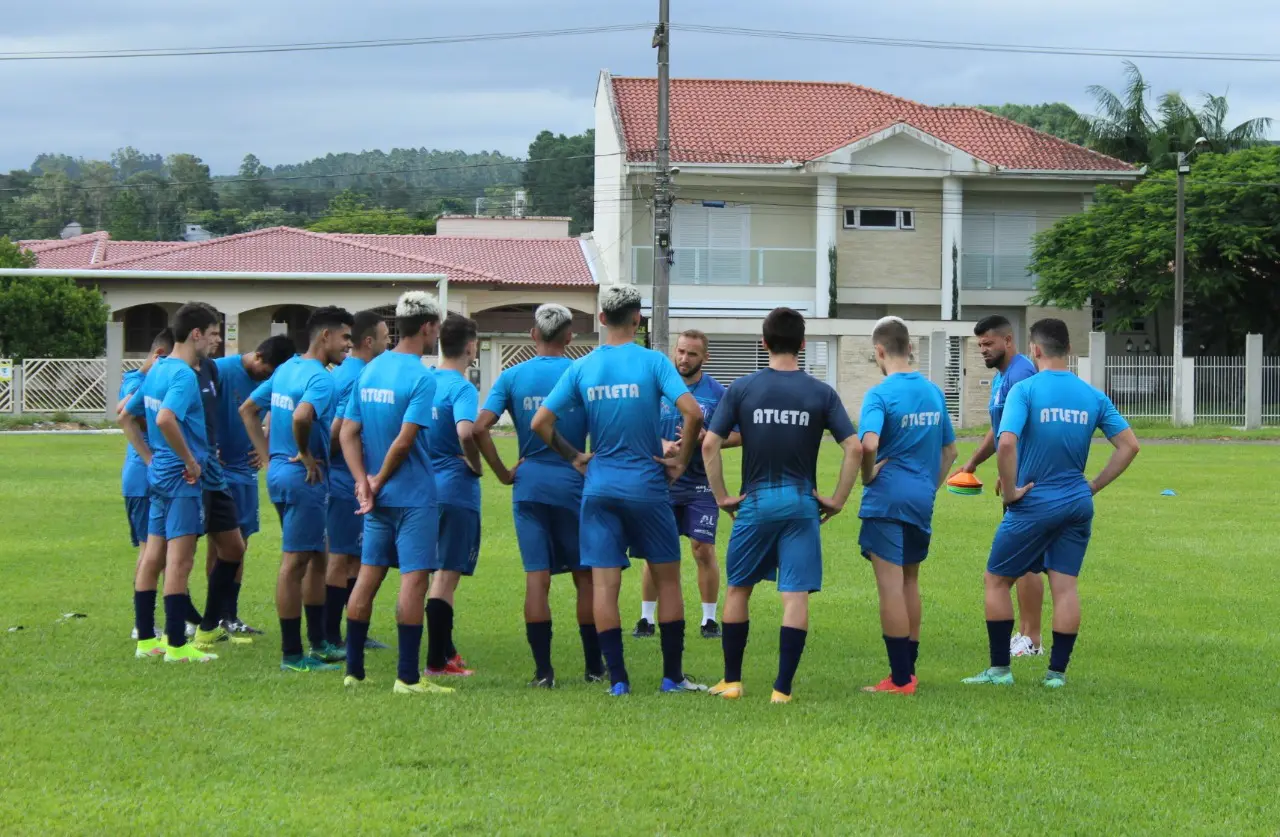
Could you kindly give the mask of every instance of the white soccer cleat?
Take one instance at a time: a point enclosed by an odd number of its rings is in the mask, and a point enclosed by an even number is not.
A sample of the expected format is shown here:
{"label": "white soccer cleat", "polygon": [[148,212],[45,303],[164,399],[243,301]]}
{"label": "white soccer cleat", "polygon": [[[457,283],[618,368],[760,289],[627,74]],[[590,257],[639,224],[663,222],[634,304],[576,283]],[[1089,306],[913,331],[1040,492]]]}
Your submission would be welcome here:
{"label": "white soccer cleat", "polygon": [[1032,640],[1028,637],[1019,633],[1015,633],[1011,639],[1010,648],[1010,654],[1014,657],[1025,656],[1032,647]]}
{"label": "white soccer cleat", "polygon": [[1024,657],[1043,656],[1045,653],[1043,646],[1036,646],[1031,644],[1029,639],[1027,644],[1012,656]]}

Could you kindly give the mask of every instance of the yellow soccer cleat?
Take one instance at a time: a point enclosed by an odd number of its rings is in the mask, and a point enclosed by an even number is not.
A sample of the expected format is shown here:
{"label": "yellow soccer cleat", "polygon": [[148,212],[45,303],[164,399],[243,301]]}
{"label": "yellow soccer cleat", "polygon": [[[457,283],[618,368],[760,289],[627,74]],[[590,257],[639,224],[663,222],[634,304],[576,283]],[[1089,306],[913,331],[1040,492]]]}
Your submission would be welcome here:
{"label": "yellow soccer cleat", "polygon": [[344,688],[348,688],[355,689],[360,687],[369,685],[372,681],[366,678],[358,678],[350,675],[344,676],[343,684]]}
{"label": "yellow soccer cleat", "polygon": [[141,659],[163,656],[169,648],[163,639],[155,638],[138,641],[135,652],[135,657]]}
{"label": "yellow soccer cleat", "polygon": [[413,684],[407,684],[397,678],[393,687],[393,694],[421,695],[436,694],[452,694],[455,690],[451,688],[440,686],[425,680],[421,680]]}
{"label": "yellow soccer cleat", "polygon": [[718,696],[728,700],[736,700],[741,698],[744,692],[742,682],[727,682],[723,680],[710,688],[709,695]]}
{"label": "yellow soccer cleat", "polygon": [[219,643],[228,641],[232,644],[243,645],[252,644],[253,640],[250,636],[242,635],[231,635],[223,627],[219,626],[207,631],[197,628],[191,643],[201,649],[209,648]]}
{"label": "yellow soccer cleat", "polygon": [[164,657],[165,663],[207,663],[218,659],[217,655],[203,652],[190,643],[188,643],[178,648],[168,648]]}
{"label": "yellow soccer cleat", "polygon": [[775,704],[788,704],[793,700],[791,695],[784,694],[776,690],[773,690],[771,698],[771,702]]}

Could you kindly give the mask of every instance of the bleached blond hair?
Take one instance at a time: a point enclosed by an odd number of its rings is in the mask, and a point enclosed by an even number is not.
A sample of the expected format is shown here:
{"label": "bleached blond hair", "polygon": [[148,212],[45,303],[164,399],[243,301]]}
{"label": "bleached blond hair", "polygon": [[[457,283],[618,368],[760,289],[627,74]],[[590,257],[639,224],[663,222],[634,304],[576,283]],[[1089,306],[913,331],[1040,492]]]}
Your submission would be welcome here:
{"label": "bleached blond hair", "polygon": [[630,285],[613,285],[606,288],[601,294],[600,303],[602,311],[608,314],[628,308],[641,307],[641,296],[638,289]]}
{"label": "bleached blond hair", "polygon": [[554,303],[547,303],[538,307],[535,312],[535,326],[540,336],[543,341],[550,342],[562,335],[564,331],[572,322],[573,316],[571,311],[565,306]]}
{"label": "bleached blond hair", "polygon": [[426,291],[408,291],[401,295],[396,305],[395,314],[397,318],[422,317],[440,319],[441,315],[441,310],[436,296]]}

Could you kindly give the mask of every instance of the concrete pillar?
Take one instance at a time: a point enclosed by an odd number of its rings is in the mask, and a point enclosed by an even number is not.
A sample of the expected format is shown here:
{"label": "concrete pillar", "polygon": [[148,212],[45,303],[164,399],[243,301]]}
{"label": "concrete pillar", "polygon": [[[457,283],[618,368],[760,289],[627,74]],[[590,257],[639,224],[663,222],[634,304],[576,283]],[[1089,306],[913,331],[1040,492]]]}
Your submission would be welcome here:
{"label": "concrete pillar", "polygon": [[239,336],[239,313],[229,313],[225,315],[224,332],[224,354],[228,356],[235,354],[240,353]]}
{"label": "concrete pillar", "polygon": [[929,346],[929,379],[945,391],[946,369],[948,361],[949,343],[946,331],[935,331],[930,333]]}
{"label": "concrete pillar", "polygon": [[1264,346],[1262,334],[1250,334],[1246,336],[1245,357],[1245,430],[1259,430],[1262,426],[1263,377],[1262,372]]}
{"label": "concrete pillar", "polygon": [[1088,337],[1088,358],[1079,358],[1078,363],[1078,368],[1083,369],[1087,364],[1088,370],[1087,381],[1097,389],[1105,391],[1106,381],[1106,362],[1107,358],[1106,339],[1106,334],[1099,332],[1089,332]]}
{"label": "concrete pillar", "polygon": [[[1174,363],[1182,363],[1182,377],[1183,387],[1181,393],[1174,392],[1174,409],[1172,418],[1175,425],[1190,426],[1195,423],[1195,358],[1174,358]],[[1181,417],[1176,407],[1180,404],[1181,406]]]}
{"label": "concrete pillar", "polygon": [[[288,331],[287,323],[277,322],[270,322],[270,336],[287,335]],[[301,352],[306,351],[306,347],[294,347]]]}
{"label": "concrete pillar", "polygon": [[830,293],[830,264],[829,251],[836,243],[839,216],[837,202],[837,179],[835,175],[822,174],[817,177],[815,218],[816,226],[815,251],[816,260],[814,293],[815,297],[814,316],[818,318],[828,318],[832,301]]}
{"label": "concrete pillar", "polygon": [[23,397],[24,379],[23,368],[21,364],[15,364],[13,371],[12,386],[12,412],[15,416],[23,414]]}
{"label": "concrete pillar", "polygon": [[940,304],[941,320],[960,319],[958,288],[954,287],[961,281],[958,275],[960,264],[959,254],[963,253],[962,233],[963,193],[963,182],[957,177],[943,177],[942,182],[942,212]]}
{"label": "concrete pillar", "polygon": [[115,406],[118,401],[123,372],[122,366],[124,350],[123,322],[109,321],[106,326],[106,352],[104,384],[104,418],[109,421],[115,419]]}

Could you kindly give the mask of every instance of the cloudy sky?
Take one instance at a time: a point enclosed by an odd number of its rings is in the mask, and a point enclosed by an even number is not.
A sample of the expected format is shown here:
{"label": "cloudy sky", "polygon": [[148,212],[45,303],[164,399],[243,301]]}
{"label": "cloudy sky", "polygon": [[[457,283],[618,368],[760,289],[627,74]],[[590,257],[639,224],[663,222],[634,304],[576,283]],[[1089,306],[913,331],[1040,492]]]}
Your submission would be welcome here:
{"label": "cloudy sky", "polygon": [[[652,75],[655,57],[647,30],[620,33],[489,43],[318,52],[81,61],[0,61],[0,87],[8,95],[0,137],[0,170],[25,167],[42,151],[105,159],[117,147],[131,144],[147,152],[200,154],[218,173],[233,173],[246,151],[268,164],[295,162],[336,151],[416,146],[523,154],[539,129],[574,133],[592,126],[592,97],[597,70]],[[0,53],[328,41],[500,32],[640,22],[656,20],[657,0],[469,0],[465,3],[416,0],[183,0],[41,0],[5,0]],[[1221,6],[1168,0],[1050,0],[908,0],[896,4],[806,0],[671,0],[673,22],[922,39],[1128,49],[1277,53],[1280,4],[1272,0],[1242,0]],[[1066,102],[1088,111],[1087,84],[1121,85],[1121,59],[885,48],[676,33],[671,68],[675,76],[851,81],[930,103]],[[1233,122],[1256,116],[1278,117],[1272,136],[1280,136],[1280,63],[1144,60],[1138,63],[1156,91],[1229,93]]]}

